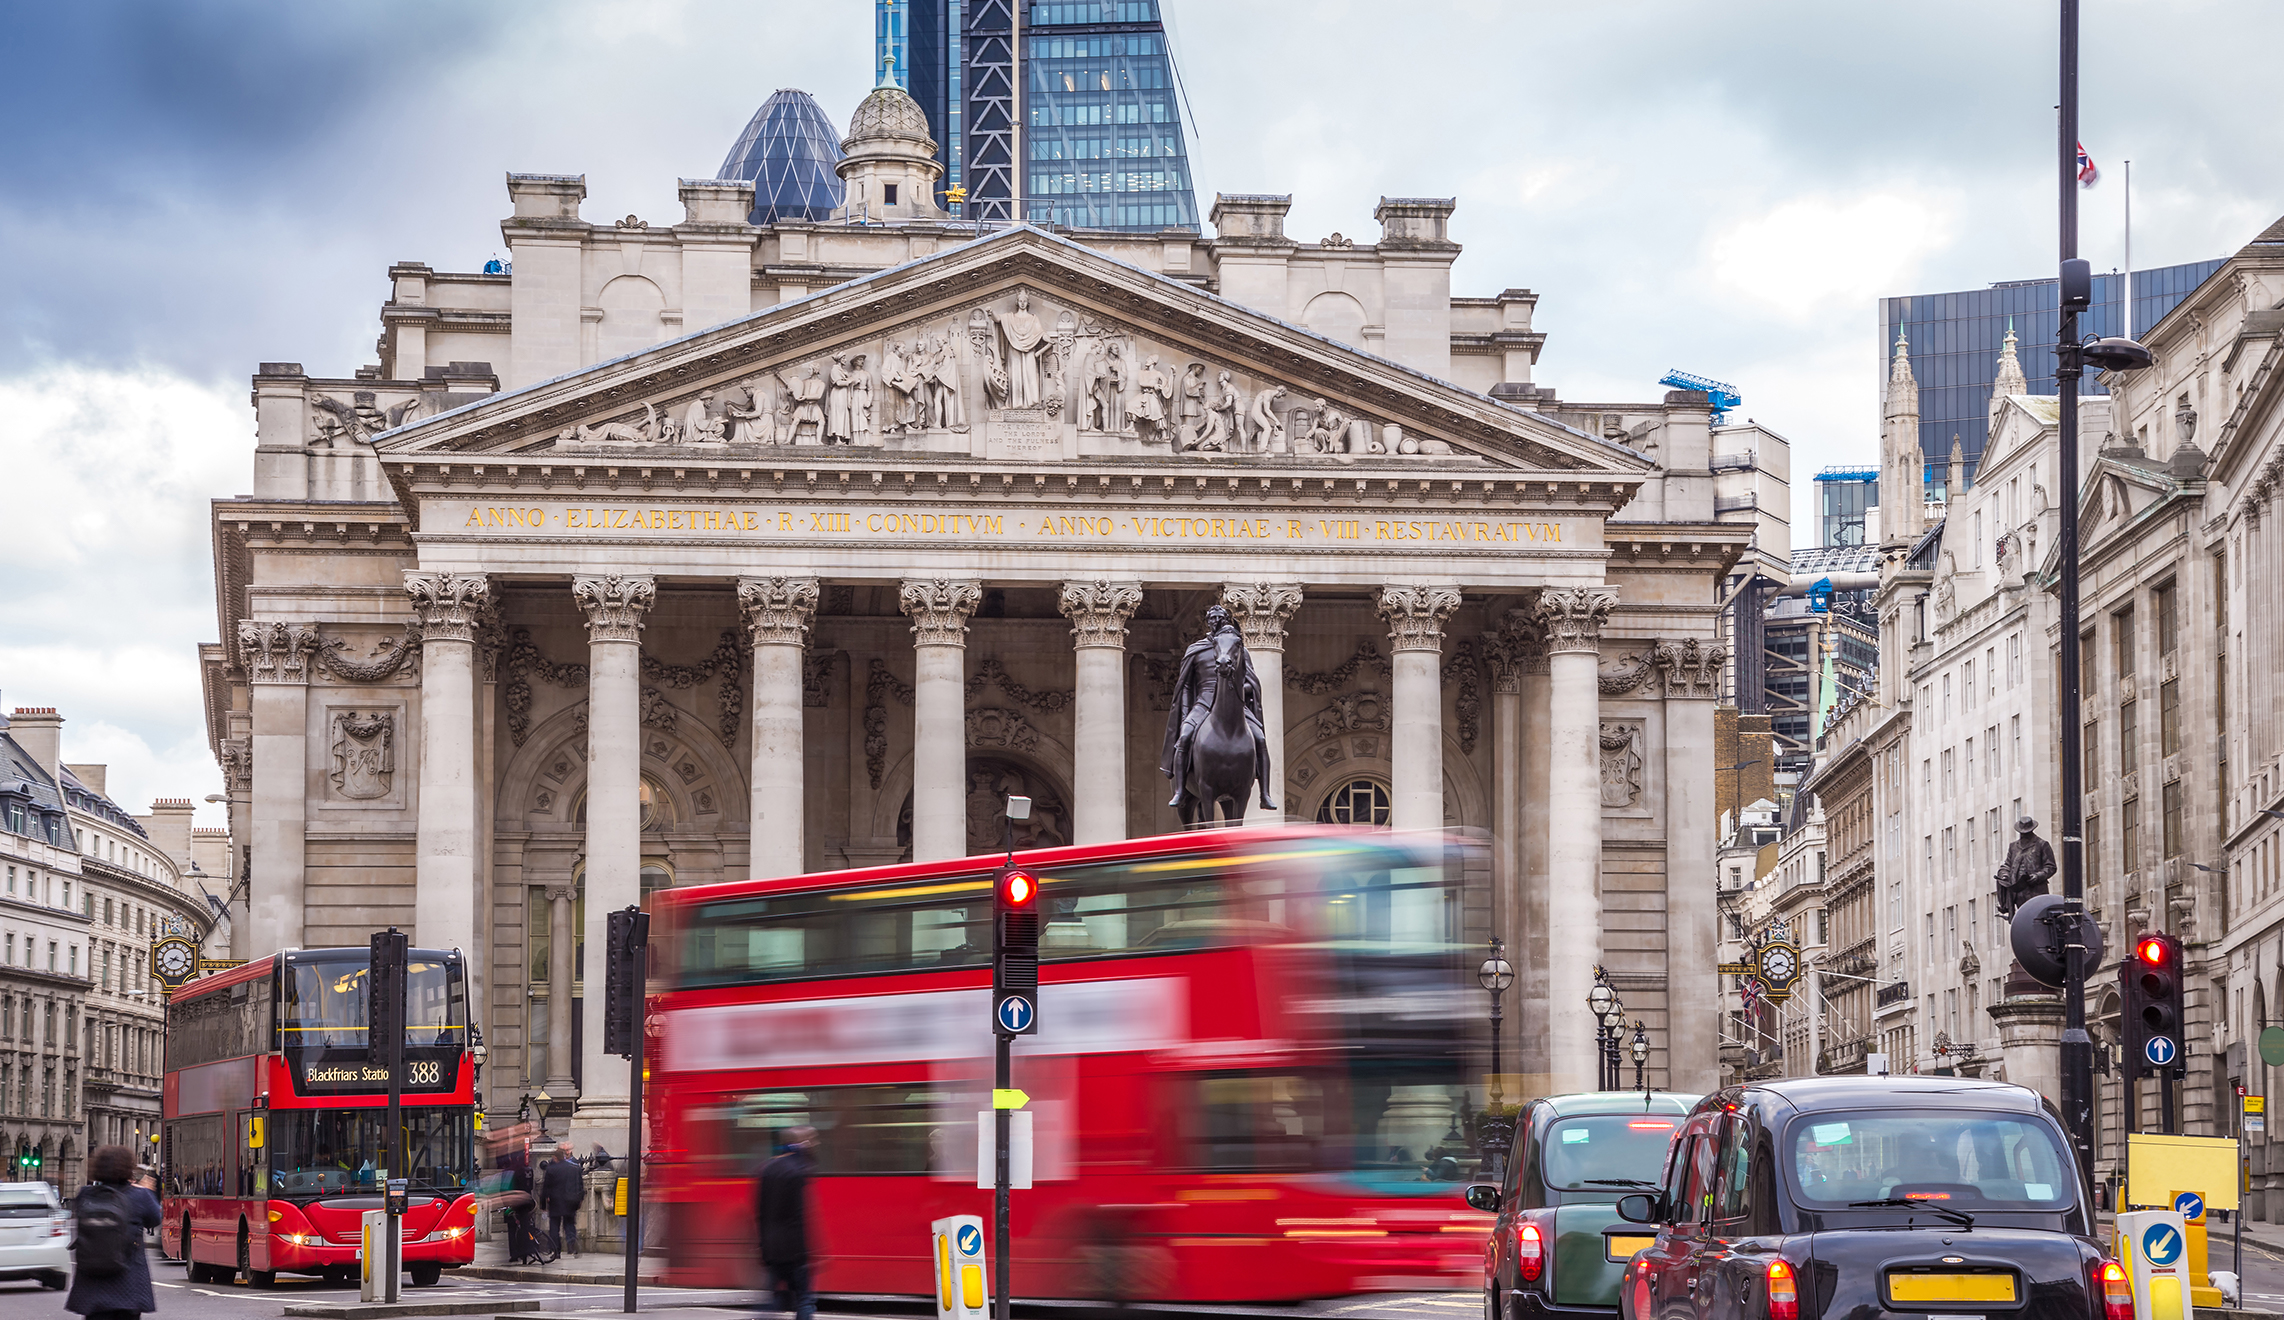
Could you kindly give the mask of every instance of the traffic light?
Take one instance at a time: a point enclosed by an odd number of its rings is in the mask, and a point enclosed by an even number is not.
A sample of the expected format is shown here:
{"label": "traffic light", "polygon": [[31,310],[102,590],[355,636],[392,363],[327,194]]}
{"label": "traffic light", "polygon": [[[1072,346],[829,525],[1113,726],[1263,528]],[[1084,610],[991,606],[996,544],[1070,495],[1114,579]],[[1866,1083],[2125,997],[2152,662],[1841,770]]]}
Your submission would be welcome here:
{"label": "traffic light", "polygon": [[408,937],[394,927],[370,935],[368,989],[369,1061],[387,1069],[393,1077],[401,1072],[406,1017]]}
{"label": "traffic light", "polygon": [[631,906],[609,913],[604,1016],[604,1045],[606,1053],[632,1060],[639,1054],[641,1010],[645,985],[648,914]]}
{"label": "traffic light", "polygon": [[1012,867],[1000,870],[994,882],[993,1011],[995,1029],[1003,1035],[1033,1034],[1037,1028],[1038,951],[1040,939],[1039,880],[1029,871]]}
{"label": "traffic light", "polygon": [[2121,1022],[2126,1066],[2130,1077],[2177,1075],[2182,1068],[2185,1043],[2181,944],[2175,937],[2161,932],[2141,935],[2134,943],[2131,956],[2121,962],[2122,996]]}

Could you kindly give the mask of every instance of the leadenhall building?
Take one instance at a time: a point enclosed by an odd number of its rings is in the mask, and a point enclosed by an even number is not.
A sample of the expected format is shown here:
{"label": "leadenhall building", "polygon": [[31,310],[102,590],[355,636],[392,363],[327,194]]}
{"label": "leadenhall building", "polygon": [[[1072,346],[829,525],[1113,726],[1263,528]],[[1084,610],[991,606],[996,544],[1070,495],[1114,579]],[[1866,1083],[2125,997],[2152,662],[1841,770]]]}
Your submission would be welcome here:
{"label": "leadenhall building", "polygon": [[1100,842],[1179,829],[1160,764],[1176,661],[1215,603],[1232,613],[1261,675],[1279,809],[1249,815],[1478,832],[1496,843],[1460,923],[1471,944],[1500,932],[1516,958],[1525,1086],[1590,1089],[1593,1027],[1585,997],[1599,963],[1652,1035],[1651,1085],[1709,1090],[1717,1080],[1713,716],[1725,680],[1717,585],[1752,529],[1715,520],[1706,396],[1679,392],[1652,404],[1563,404],[1531,382],[1534,294],[1452,295],[1451,199],[1382,198],[1378,241],[1288,238],[1286,196],[1219,196],[1208,235],[981,227],[935,208],[933,143],[911,98],[886,86],[860,104],[843,145],[844,206],[827,219],[751,224],[751,182],[683,179],[679,223],[583,219],[581,176],[509,175],[505,269],[476,273],[392,265],[374,365],[334,378],[275,361],[254,373],[254,493],[212,504],[221,643],[203,648],[210,733],[252,869],[242,953],[357,943],[393,923],[420,945],[468,950],[494,1110],[543,1089],[599,1122],[624,1105],[624,1065],[603,1066],[598,993],[573,1007],[609,913],[658,888],[992,851],[1011,792],[1034,799],[1020,843]]}

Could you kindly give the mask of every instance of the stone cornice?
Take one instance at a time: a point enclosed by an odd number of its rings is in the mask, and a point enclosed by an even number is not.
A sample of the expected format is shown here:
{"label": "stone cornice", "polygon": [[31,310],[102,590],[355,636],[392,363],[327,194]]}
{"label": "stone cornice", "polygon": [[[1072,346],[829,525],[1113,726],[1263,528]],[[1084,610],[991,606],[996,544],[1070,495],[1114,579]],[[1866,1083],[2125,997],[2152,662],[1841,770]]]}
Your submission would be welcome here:
{"label": "stone cornice", "polygon": [[1127,622],[1142,603],[1142,591],[1137,583],[1097,580],[1063,582],[1058,595],[1058,610],[1072,622],[1073,646],[1078,649],[1095,648],[1122,649],[1125,644]]}
{"label": "stone cornice", "polygon": [[813,624],[821,589],[817,577],[771,577],[738,578],[736,593],[752,645],[805,645]]}
{"label": "stone cornice", "polygon": [[598,575],[573,578],[572,595],[586,616],[590,643],[601,642],[639,643],[643,617],[656,601],[655,581],[646,575]]}
{"label": "stone cornice", "polygon": [[915,646],[964,646],[968,620],[981,600],[981,583],[975,579],[906,579],[899,587],[899,607],[912,620],[911,629]]}

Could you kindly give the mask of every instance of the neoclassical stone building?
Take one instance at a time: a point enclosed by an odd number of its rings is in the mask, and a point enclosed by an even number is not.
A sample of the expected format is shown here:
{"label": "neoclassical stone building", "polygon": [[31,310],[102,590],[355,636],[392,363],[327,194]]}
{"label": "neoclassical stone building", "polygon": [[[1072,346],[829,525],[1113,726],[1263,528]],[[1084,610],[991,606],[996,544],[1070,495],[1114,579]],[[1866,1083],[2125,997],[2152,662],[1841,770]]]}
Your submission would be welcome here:
{"label": "neoclassical stone building", "polygon": [[[656,887],[991,851],[1010,791],[1039,803],[1024,842],[1106,841],[1178,828],[1158,766],[1173,661],[1214,602],[1235,613],[1264,678],[1282,815],[1476,831],[1495,840],[1496,871],[1470,899],[1469,938],[1503,930],[1521,965],[1520,1052],[1533,1089],[1592,1084],[1591,969],[1605,963],[1655,1040],[1654,1083],[1706,1088],[1716,1075],[1711,729],[1722,667],[1716,587],[1752,529],[1714,521],[1705,396],[1570,413],[1528,378],[1540,345],[1528,291],[1454,299],[1448,200],[1382,199],[1378,244],[1287,239],[1284,197],[1220,197],[1213,236],[989,231],[917,209],[888,223],[745,224],[751,185],[685,180],[683,224],[584,221],[579,178],[511,175],[510,270],[481,276],[397,265],[376,366],[342,380],[266,363],[253,380],[259,433],[253,494],[213,504],[221,644],[205,649],[210,727],[251,864],[246,950],[359,942],[386,923],[472,954],[493,1105],[577,1094],[582,1123],[623,1122],[625,1067],[600,1056],[599,998],[579,1001],[574,945],[601,946],[604,916]],[[927,156],[886,88],[858,111],[845,176],[872,187]]]}

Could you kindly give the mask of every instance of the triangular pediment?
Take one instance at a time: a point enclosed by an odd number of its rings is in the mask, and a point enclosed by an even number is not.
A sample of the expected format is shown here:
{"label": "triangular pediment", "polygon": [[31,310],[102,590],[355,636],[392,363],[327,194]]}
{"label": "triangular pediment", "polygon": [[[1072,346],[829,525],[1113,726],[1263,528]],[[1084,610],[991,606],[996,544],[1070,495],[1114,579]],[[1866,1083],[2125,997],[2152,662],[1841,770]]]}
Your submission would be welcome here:
{"label": "triangular pediment", "polygon": [[2166,473],[2106,454],[2097,458],[2081,485],[2079,513],[2081,544],[2090,550],[2128,528],[2154,504],[2174,494],[2178,488]]}
{"label": "triangular pediment", "polygon": [[1019,464],[1107,460],[1323,470],[1344,463],[1446,470],[1492,467],[1583,481],[1637,481],[1652,469],[1646,457],[1028,226],[1018,226],[648,349],[403,426],[375,439],[383,458],[481,454],[556,455],[577,462],[761,463],[803,458],[892,462],[946,455]]}

